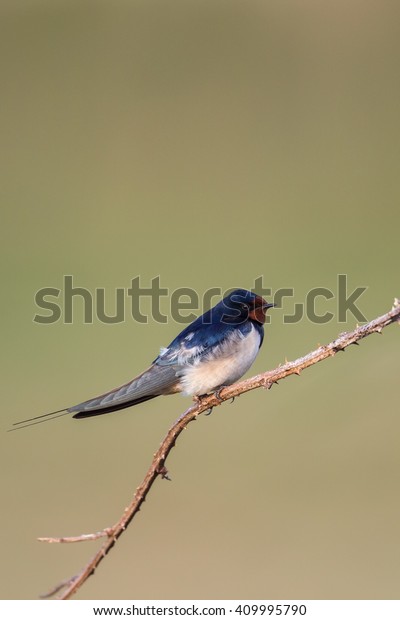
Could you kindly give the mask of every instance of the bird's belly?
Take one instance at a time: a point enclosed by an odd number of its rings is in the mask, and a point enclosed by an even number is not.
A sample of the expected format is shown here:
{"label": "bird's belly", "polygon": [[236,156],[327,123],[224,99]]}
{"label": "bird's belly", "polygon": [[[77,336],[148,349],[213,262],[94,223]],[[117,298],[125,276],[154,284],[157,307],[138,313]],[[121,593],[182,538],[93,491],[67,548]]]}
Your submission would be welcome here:
{"label": "bird's belly", "polygon": [[199,360],[185,369],[182,374],[181,379],[181,385],[183,393],[187,395],[202,395],[213,391],[224,385],[229,385],[235,382],[249,369],[258,353],[260,344],[260,336],[256,330],[252,328],[248,335],[232,342],[229,342],[216,351],[215,356],[208,356],[204,359]]}

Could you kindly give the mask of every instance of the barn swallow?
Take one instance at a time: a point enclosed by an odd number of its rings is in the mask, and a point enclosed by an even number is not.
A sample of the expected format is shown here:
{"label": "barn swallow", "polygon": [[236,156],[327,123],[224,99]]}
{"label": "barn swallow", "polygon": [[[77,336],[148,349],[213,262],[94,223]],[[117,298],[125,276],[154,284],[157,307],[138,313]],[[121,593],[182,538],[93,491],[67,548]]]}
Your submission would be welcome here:
{"label": "barn swallow", "polygon": [[127,383],[110,391],[71,407],[46,414],[16,423],[14,426],[25,423],[39,423],[49,416],[58,417],[62,415],[70,414],[79,419],[109,413],[147,401],[161,395],[168,395],[181,392],[197,399],[209,393],[218,393],[224,387],[233,383],[245,374],[254,361],[263,342],[266,311],[275,305],[265,301],[262,297],[243,289],[237,289],[227,295],[224,299],[185,328],[171,343],[168,347],[162,349],[150,367]]}

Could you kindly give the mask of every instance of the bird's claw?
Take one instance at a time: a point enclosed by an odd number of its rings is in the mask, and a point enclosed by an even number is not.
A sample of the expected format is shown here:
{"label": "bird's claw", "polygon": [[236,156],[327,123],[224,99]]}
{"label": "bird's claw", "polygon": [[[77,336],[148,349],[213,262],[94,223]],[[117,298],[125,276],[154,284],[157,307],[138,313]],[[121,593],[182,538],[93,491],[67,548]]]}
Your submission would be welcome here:
{"label": "bird's claw", "polygon": [[[193,399],[196,405],[200,407],[202,404],[203,399],[209,398],[207,397],[210,395],[206,394],[203,394],[205,395],[193,395]],[[213,409],[213,407],[209,407],[205,413],[205,415],[210,415]]]}
{"label": "bird's claw", "polygon": [[215,397],[219,402],[220,403],[224,402],[224,399],[222,399],[220,394],[221,392],[226,386],[220,386],[216,391],[215,389],[214,393],[213,393]]}
{"label": "bird's claw", "polygon": [[[220,404],[225,401],[223,400],[225,399],[221,398],[220,392],[227,386],[223,385],[224,386],[221,386],[216,390],[212,393],[217,400],[219,404]],[[205,394],[200,396],[195,395],[194,394],[193,399],[197,405],[201,405],[203,398],[207,398],[210,394]],[[208,416],[212,413],[214,406],[210,406],[204,414]],[[230,402],[231,402],[232,404],[235,399],[233,396]]]}

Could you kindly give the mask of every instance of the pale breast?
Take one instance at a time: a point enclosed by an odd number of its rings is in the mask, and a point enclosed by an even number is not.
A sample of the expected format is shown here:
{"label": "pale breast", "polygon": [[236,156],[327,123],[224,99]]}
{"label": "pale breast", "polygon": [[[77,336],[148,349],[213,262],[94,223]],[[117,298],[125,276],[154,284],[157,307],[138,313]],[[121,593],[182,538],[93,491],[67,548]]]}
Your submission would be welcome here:
{"label": "pale breast", "polygon": [[260,344],[260,335],[252,325],[251,331],[245,337],[238,331],[235,335],[214,349],[212,353],[188,366],[183,372],[181,377],[182,391],[188,395],[202,395],[213,391],[224,385],[229,385],[235,382],[250,368],[258,353]]}

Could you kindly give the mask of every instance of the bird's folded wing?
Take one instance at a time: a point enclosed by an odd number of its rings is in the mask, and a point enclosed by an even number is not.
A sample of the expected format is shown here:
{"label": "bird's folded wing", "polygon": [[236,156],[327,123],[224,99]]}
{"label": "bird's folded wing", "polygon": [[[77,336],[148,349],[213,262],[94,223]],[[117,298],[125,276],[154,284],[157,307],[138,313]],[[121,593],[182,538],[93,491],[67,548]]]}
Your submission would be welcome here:
{"label": "bird's folded wing", "polygon": [[179,371],[179,366],[161,366],[154,364],[129,382],[108,392],[83,402],[72,407],[68,408],[68,412],[75,414],[74,417],[84,417],[87,415],[94,415],[114,411],[140,403],[160,395],[173,393],[178,391],[178,385],[179,379],[177,374]]}

